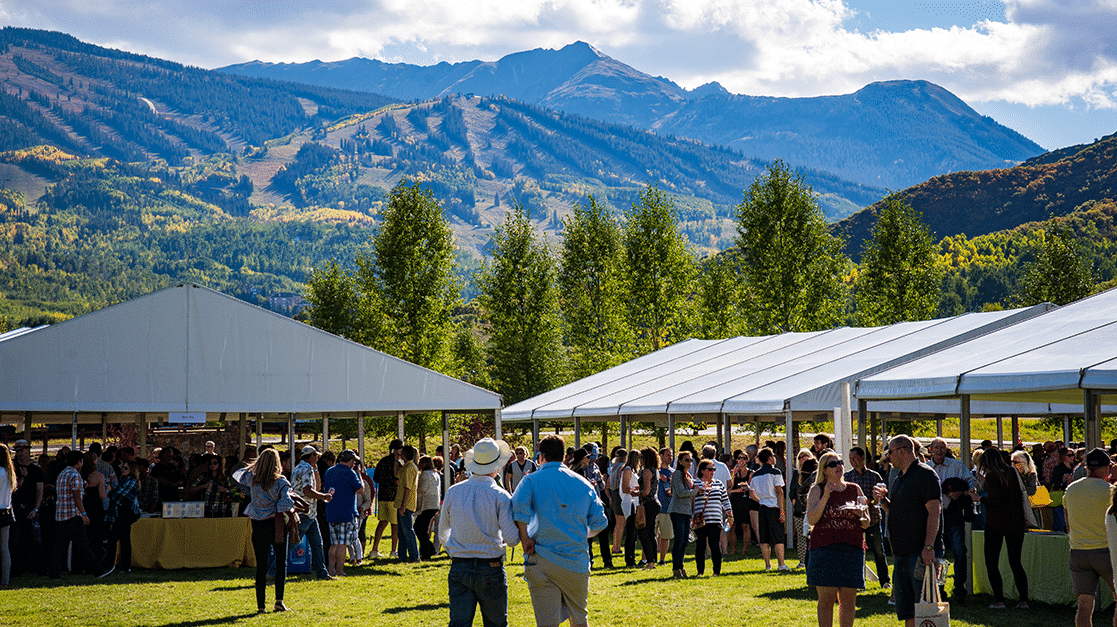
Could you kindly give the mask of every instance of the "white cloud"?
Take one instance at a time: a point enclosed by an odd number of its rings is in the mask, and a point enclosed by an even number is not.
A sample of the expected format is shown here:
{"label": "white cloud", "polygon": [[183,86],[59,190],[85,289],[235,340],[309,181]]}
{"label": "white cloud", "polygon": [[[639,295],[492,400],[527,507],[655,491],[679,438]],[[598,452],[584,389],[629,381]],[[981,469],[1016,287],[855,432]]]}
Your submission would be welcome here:
{"label": "white cloud", "polygon": [[934,81],[969,101],[1002,101],[1030,105],[1117,106],[1117,0],[1005,0],[1004,22],[987,20],[955,27],[862,32],[848,26],[859,13],[857,0],[461,0],[216,1],[200,3],[175,1],[0,0],[0,17],[5,23],[65,31],[88,41],[208,67],[256,59],[275,61],[335,60],[356,56],[429,63],[445,60],[494,59],[509,53],[539,47],[555,48],[580,39],[645,72],[665,76],[689,88],[715,79],[736,93],[787,96],[848,93],[874,80],[913,78]]}

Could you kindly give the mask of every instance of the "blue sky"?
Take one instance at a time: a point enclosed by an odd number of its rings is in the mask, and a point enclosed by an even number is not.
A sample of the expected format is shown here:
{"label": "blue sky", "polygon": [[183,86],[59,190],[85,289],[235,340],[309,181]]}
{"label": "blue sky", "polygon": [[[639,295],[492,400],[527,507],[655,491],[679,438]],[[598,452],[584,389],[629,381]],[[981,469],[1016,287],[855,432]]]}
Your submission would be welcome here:
{"label": "blue sky", "polygon": [[558,48],[579,39],[644,72],[669,78],[688,89],[715,80],[736,94],[806,96],[850,93],[875,80],[925,79],[947,88],[975,108],[1051,149],[1089,141],[1117,131],[1117,0],[454,0],[298,0],[184,2],[180,0],[0,0],[0,23],[64,31],[90,42],[211,68],[255,59],[277,62],[344,59],[355,56],[421,64],[478,59],[493,60],[510,53],[539,47]]}

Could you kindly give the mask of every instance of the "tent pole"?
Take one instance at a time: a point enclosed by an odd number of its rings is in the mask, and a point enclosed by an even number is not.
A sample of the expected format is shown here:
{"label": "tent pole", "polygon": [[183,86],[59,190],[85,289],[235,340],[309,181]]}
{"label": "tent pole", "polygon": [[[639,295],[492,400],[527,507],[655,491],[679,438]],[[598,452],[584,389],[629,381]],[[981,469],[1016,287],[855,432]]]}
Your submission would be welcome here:
{"label": "tent pole", "polygon": [[72,441],[71,450],[78,450],[78,436],[77,415],[76,411],[72,413]]}
{"label": "tent pole", "polygon": [[442,441],[443,451],[447,456],[444,462],[444,474],[442,479],[444,488],[448,489],[452,483],[451,474],[451,465],[449,461],[450,444],[449,439],[449,426],[448,413],[442,410],[441,415]]}
{"label": "tent pole", "polygon": [[619,425],[619,446],[627,449],[626,438],[627,433],[626,424],[626,420],[625,416],[621,415]]}
{"label": "tent pole", "polygon": [[997,445],[998,449],[1004,450],[1003,441],[1003,416],[998,415],[996,419]]}
{"label": "tent pole", "polygon": [[[878,424],[877,419],[877,412],[874,412],[866,418],[869,418],[870,436],[870,447],[874,458],[877,457]],[[880,448],[881,452],[880,456],[883,457],[883,447]]]}
{"label": "tent pole", "polygon": [[494,439],[499,440],[503,438],[502,421],[502,413],[500,408],[493,409],[494,416],[495,434]]}
{"label": "tent pole", "polygon": [[935,414],[936,426],[936,433],[937,437],[942,437],[943,433],[943,422],[946,416],[942,414]]}
{"label": "tent pole", "polygon": [[[861,447],[865,452],[869,450],[867,445],[866,436],[866,425],[867,401],[858,398],[858,434],[857,445]],[[867,453],[866,459],[869,459],[868,455],[872,453]]]}
{"label": "tent pole", "polygon": [[715,433],[716,433],[715,441],[719,451],[724,451],[724,414],[720,412],[717,416],[716,429]]}
{"label": "tent pole", "polygon": [[[365,414],[359,411],[357,419],[358,421],[357,427],[358,439],[358,452],[360,460],[365,464]],[[444,447],[444,451],[448,450]]]}
{"label": "tent pole", "polygon": [[730,454],[733,452],[733,437],[732,428],[733,424],[731,414],[723,414],[725,421],[725,447],[724,452]]}
{"label": "tent pole", "polygon": [[292,461],[297,464],[298,458],[296,454],[295,443],[295,436],[294,432],[295,426],[295,413],[290,411],[288,421],[288,449],[292,456]]}
{"label": "tent pole", "polygon": [[971,407],[969,395],[962,395],[960,398],[961,413],[960,418],[960,450],[961,460],[968,469],[972,467],[971,461],[972,457],[971,452]]}
{"label": "tent pole", "polygon": [[576,449],[581,448],[581,417],[576,415],[574,422],[574,448]]}
{"label": "tent pole", "polygon": [[329,450],[329,413],[323,413],[322,418],[322,441],[323,451]]}
{"label": "tent pole", "polygon": [[676,453],[675,444],[675,414],[668,414],[668,445],[674,455]]}
{"label": "tent pole", "polygon": [[538,419],[533,419],[532,424],[533,446],[533,455],[538,452],[540,439],[540,425]]}
{"label": "tent pole", "polygon": [[246,441],[247,433],[247,413],[241,412],[238,419],[238,458],[243,461],[245,454]]}
{"label": "tent pole", "polygon": [[404,442],[405,434],[405,413],[401,411],[397,412],[398,432],[398,439]]}
{"label": "tent pole", "polygon": [[101,414],[101,442],[102,446],[107,448],[106,441],[108,436],[107,429],[107,414],[103,412]]}
{"label": "tent pole", "polygon": [[1065,444],[1069,445],[1071,441],[1071,430],[1070,419],[1069,415],[1063,416],[1063,440]]}
{"label": "tent pole", "polygon": [[1087,450],[1100,445],[1100,438],[1098,437],[1098,416],[1097,395],[1091,390],[1083,390],[1084,404],[1084,440]]}
{"label": "tent pole", "polygon": [[263,412],[260,412],[259,417],[256,422],[256,444],[258,453],[261,446],[262,446],[263,432],[263,419],[264,415]]}
{"label": "tent pole", "polygon": [[32,441],[32,412],[24,412],[24,428],[23,439],[27,440],[29,447]]}
{"label": "tent pole", "polygon": [[[793,426],[793,411],[788,407],[784,412],[785,428],[785,477],[791,478],[796,455],[791,448],[791,444],[790,439]],[[785,516],[785,537],[788,541],[787,546],[794,548],[795,537],[793,531],[793,520],[794,516]],[[790,512],[792,508],[790,498],[789,491],[786,486],[783,491],[785,512]]]}
{"label": "tent pole", "polygon": [[1019,416],[1013,415],[1011,418],[1011,425],[1012,447],[1014,448],[1020,440],[1019,420]]}
{"label": "tent pole", "polygon": [[[147,438],[148,426],[146,413],[140,413],[138,417],[138,434],[139,440],[140,456],[144,458],[148,457],[148,449]],[[243,454],[241,456],[243,459]]]}

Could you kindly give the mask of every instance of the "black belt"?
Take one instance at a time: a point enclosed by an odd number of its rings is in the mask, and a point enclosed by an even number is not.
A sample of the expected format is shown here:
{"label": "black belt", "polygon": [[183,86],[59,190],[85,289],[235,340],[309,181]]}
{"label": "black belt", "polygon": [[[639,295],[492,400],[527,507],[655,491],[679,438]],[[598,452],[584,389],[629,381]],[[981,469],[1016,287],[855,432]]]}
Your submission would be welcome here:
{"label": "black belt", "polygon": [[451,558],[453,563],[485,564],[490,564],[494,562],[503,562],[504,558],[502,555],[501,557],[485,558]]}

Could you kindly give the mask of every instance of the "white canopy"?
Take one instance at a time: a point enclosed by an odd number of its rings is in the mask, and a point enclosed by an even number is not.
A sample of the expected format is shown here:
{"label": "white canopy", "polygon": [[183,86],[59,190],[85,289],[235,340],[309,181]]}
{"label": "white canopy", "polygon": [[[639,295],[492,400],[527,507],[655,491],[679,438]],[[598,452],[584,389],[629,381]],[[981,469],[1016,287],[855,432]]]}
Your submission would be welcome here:
{"label": "white canopy", "polygon": [[[843,328],[811,333],[787,333],[775,336],[730,338],[725,340],[688,340],[516,404],[502,411],[503,421],[644,416],[648,419],[677,414],[716,414],[759,415],[782,414],[787,410],[803,412],[830,411],[841,404],[840,390],[843,383],[853,384],[860,378],[1042,314],[1050,308],[1049,304],[1019,310],[966,314],[952,318],[868,328]],[[1045,406],[1031,408],[1046,413]]]}
{"label": "white canopy", "polygon": [[167,289],[44,328],[0,338],[0,412],[107,412],[255,412],[284,413],[355,412],[496,411],[501,407],[500,395],[405,361],[203,287],[187,284]]}
{"label": "white canopy", "polygon": [[858,396],[864,399],[911,399],[953,397],[967,395],[972,399],[1054,402],[1078,404],[1080,412],[1084,390],[1117,391],[1117,290],[1110,290],[935,354],[862,379],[858,385]]}

